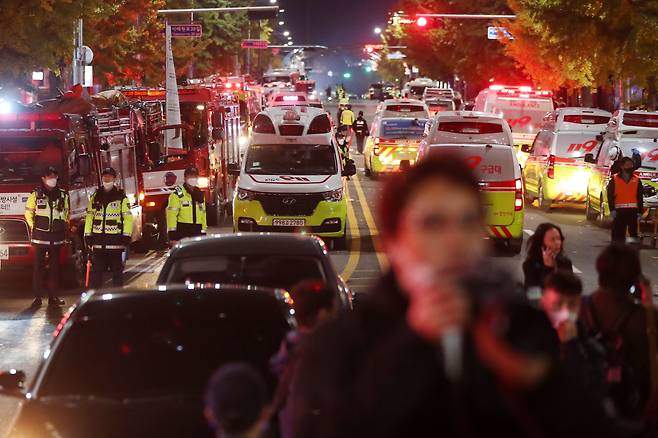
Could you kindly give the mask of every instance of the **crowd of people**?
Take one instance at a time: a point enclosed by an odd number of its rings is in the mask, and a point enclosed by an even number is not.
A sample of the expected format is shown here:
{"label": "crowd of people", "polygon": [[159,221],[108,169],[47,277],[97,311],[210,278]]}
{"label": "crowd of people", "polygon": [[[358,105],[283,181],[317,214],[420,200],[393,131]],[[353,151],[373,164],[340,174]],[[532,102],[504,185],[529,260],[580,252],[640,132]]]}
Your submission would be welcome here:
{"label": "crowd of people", "polygon": [[299,328],[288,336],[272,363],[272,372],[280,377],[274,396],[266,396],[262,377],[245,364],[227,364],[209,382],[206,412],[219,437],[376,437],[426,436],[430,433],[446,436],[564,437],[569,436],[622,437],[656,437],[658,413],[656,347],[656,316],[648,281],[644,278],[637,249],[617,242],[603,249],[596,260],[599,288],[587,296],[564,250],[565,236],[557,224],[541,223],[528,243],[524,289],[514,282],[510,274],[486,264],[487,244],[480,236],[484,225],[483,205],[477,180],[462,161],[447,155],[431,158],[391,178],[380,202],[379,226],[391,268],[366,297],[360,298],[353,312],[334,315],[330,293],[319,284],[303,284],[292,291]]}

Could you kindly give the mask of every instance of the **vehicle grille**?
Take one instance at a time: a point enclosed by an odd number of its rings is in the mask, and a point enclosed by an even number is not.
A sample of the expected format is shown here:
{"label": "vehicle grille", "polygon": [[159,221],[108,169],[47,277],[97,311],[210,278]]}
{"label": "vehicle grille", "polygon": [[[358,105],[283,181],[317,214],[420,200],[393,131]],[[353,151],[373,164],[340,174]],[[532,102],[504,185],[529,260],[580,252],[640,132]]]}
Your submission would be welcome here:
{"label": "vehicle grille", "polygon": [[15,219],[0,219],[0,243],[9,242],[28,242],[30,241],[27,223],[23,221]]}
{"label": "vehicle grille", "polygon": [[281,194],[260,193],[255,196],[261,204],[266,214],[274,216],[309,216],[313,214],[319,202],[323,200],[322,194]]}

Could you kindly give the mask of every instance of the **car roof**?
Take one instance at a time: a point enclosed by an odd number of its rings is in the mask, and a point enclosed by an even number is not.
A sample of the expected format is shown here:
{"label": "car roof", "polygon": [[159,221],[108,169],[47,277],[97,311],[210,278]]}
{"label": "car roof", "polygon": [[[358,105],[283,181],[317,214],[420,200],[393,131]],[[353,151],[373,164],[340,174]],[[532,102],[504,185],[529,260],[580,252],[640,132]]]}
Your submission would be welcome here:
{"label": "car roof", "polygon": [[219,234],[180,240],[170,253],[171,258],[211,255],[227,255],[275,253],[282,255],[321,255],[326,250],[321,239],[314,236],[306,236],[299,234],[269,233],[238,233],[234,234]]}
{"label": "car roof", "polygon": [[481,121],[491,122],[490,121],[502,123],[504,121],[501,116],[499,116],[493,113],[489,113],[477,111],[447,111],[441,112],[436,114],[435,119],[441,121],[458,121],[463,120],[466,118],[472,119],[473,118],[477,118]]}

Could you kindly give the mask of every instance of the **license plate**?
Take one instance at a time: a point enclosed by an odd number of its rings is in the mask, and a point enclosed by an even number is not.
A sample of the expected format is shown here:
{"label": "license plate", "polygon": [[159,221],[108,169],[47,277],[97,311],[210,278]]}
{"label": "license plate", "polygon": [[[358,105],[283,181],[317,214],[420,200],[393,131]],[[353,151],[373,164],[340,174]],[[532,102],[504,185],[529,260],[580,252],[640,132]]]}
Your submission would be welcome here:
{"label": "license plate", "polygon": [[294,227],[301,227],[305,226],[305,220],[303,219],[274,219],[272,223],[274,227],[275,226]]}
{"label": "license plate", "polygon": [[5,245],[0,245],[0,260],[8,260],[9,258],[9,246]]}

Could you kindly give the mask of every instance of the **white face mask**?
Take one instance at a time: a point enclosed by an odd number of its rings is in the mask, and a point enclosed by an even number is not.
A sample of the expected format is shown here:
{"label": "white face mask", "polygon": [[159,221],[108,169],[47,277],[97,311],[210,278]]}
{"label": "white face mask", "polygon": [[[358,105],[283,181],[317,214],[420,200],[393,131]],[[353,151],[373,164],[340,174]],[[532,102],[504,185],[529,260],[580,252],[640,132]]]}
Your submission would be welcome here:
{"label": "white face mask", "polygon": [[45,184],[47,187],[54,188],[57,184],[58,179],[56,178],[48,178],[45,180]]}
{"label": "white face mask", "polygon": [[552,323],[554,328],[558,329],[557,328],[564,323],[568,321],[572,322],[576,322],[577,318],[577,314],[575,312],[569,311],[566,307],[562,307],[562,308],[556,311],[550,312],[548,316]]}
{"label": "white face mask", "polygon": [[115,183],[113,182],[103,182],[103,187],[105,191],[109,191],[113,189],[115,185]]}
{"label": "white face mask", "polygon": [[187,184],[192,187],[196,187],[198,184],[198,178],[188,178],[186,181]]}

